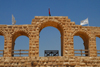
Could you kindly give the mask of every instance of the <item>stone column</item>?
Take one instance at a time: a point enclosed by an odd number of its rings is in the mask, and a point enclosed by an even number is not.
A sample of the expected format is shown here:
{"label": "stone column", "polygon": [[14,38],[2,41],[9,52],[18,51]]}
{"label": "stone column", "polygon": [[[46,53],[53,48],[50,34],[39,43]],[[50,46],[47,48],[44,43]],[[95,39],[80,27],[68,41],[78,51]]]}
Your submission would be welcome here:
{"label": "stone column", "polygon": [[73,42],[73,37],[71,33],[70,32],[66,32],[65,36],[64,37],[64,49],[65,55],[63,56],[74,56],[74,48],[73,45],[74,47]]}
{"label": "stone column", "polygon": [[90,57],[96,57],[97,56],[96,43],[96,38],[92,36],[91,38],[90,36],[89,43],[89,51]]}
{"label": "stone column", "polygon": [[4,57],[11,57],[12,55],[12,39],[11,34],[6,33],[5,37],[4,50]]}
{"label": "stone column", "polygon": [[38,32],[33,34],[32,33],[29,37],[30,39],[29,46],[29,57],[38,57],[39,55],[39,33]]}

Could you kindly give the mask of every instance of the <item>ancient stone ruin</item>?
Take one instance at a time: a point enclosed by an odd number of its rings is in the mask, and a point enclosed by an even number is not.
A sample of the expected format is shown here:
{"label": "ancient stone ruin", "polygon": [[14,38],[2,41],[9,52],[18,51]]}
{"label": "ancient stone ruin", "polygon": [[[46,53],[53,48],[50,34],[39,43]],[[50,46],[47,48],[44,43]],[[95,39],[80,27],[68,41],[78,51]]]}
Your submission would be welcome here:
{"label": "ancient stone ruin", "polygon": [[[100,54],[96,51],[100,51],[96,49],[96,37],[100,37],[100,27],[83,26],[79,25],[75,25],[75,22],[71,22],[71,20],[66,16],[36,16],[34,17],[36,18],[32,19],[32,23],[28,25],[0,25],[0,35],[4,36],[4,50],[0,50],[3,51],[3,55],[4,56],[0,57],[0,67],[100,67],[100,57],[96,55]],[[42,29],[49,26],[51,26],[56,28],[60,31],[61,35],[61,56],[43,57],[39,57],[39,34]],[[24,35],[28,37],[29,39],[29,50],[28,57],[14,57],[14,49],[15,41],[17,37],[21,36]],[[84,43],[85,50],[79,50],[81,55],[84,54],[86,55],[84,56],[75,56],[75,52],[73,41],[73,37],[75,36],[79,36],[83,39]],[[82,51],[85,51],[85,53],[82,53]],[[19,51],[21,51],[20,49]],[[19,54],[21,54],[20,52]]]}

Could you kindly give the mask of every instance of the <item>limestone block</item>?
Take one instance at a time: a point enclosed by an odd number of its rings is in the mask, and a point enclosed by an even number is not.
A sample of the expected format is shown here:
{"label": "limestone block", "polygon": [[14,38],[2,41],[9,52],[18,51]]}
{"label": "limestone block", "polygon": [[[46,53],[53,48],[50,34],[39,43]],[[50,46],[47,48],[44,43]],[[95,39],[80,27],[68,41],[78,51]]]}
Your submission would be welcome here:
{"label": "limestone block", "polygon": [[80,65],[81,66],[85,66],[86,64],[81,62]]}

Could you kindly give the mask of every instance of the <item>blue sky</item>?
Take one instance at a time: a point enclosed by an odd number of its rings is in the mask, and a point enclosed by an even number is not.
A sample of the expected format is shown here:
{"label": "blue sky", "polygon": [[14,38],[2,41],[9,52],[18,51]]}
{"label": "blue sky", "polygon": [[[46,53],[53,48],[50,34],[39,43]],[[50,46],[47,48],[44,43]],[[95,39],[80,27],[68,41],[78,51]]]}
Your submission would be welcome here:
{"label": "blue sky", "polygon": [[[50,8],[51,14],[51,16],[69,16],[67,17],[76,23],[74,24],[80,25],[80,21],[85,19],[88,18],[89,20],[89,26],[93,26],[100,27],[100,0],[0,0],[0,24],[9,25],[13,24],[12,23],[12,13],[14,16],[16,21],[16,25],[29,24],[31,24],[32,18],[33,20],[35,16],[46,16],[50,15],[48,13],[48,8]],[[60,36],[61,36],[59,31],[55,28],[51,27],[47,27],[43,29],[40,33],[39,46],[40,46],[39,51],[40,49],[39,54],[41,56],[45,55],[43,54],[44,50],[51,49],[55,49],[60,51],[61,50],[60,47],[61,46],[60,43],[61,43],[60,40]],[[17,38],[15,44],[16,42],[15,46],[15,49],[29,49],[29,40],[28,38],[24,36],[21,36]],[[84,49],[83,42],[81,38],[75,36],[74,39],[74,48],[77,49]],[[4,44],[2,40],[4,39],[2,38],[4,37],[0,36],[0,49],[3,49],[3,44]],[[96,48],[100,50],[100,39],[98,38],[97,37],[97,41],[98,47]],[[85,26],[87,26],[86,24]],[[44,47],[45,46],[47,47]]]}

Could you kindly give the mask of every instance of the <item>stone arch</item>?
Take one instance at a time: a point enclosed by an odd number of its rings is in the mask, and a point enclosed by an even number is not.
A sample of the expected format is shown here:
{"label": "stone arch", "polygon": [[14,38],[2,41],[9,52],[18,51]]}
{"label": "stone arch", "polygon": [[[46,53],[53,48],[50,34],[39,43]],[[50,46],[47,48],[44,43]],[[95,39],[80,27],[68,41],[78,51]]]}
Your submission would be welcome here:
{"label": "stone arch", "polygon": [[[39,32],[44,28],[50,26],[57,28],[60,32],[62,35],[64,31],[63,30],[64,27],[59,21],[55,20],[48,20],[44,22],[43,22],[38,25],[39,31]],[[43,21],[44,21],[44,20],[43,19]]]}
{"label": "stone arch", "polygon": [[100,39],[100,35],[95,35],[95,37],[99,37]]}
{"label": "stone arch", "polygon": [[[100,50],[99,46],[100,46],[100,43],[99,45],[100,42],[100,31],[99,33],[95,35],[95,42],[97,44],[93,46],[97,49],[95,50],[97,50],[97,56],[100,56],[100,54],[98,54],[99,53],[100,53],[98,50]],[[99,40],[99,43],[98,41]]]}
{"label": "stone arch", "polygon": [[64,29],[62,28],[64,28],[62,24],[61,24],[57,21],[52,20],[54,21],[51,20],[50,20],[43,22],[39,24],[37,30],[38,28],[39,34],[43,28],[50,26],[56,28],[60,31],[61,37],[61,56],[65,55],[64,54],[64,47],[63,42],[64,38],[63,37],[64,33]]}
{"label": "stone arch", "polygon": [[29,38],[28,32],[27,34],[25,31],[17,31],[13,33],[12,38],[12,50],[14,50],[15,42],[15,41],[18,37],[23,35],[24,36],[28,37]]}
{"label": "stone arch", "polygon": [[0,35],[5,37],[3,38],[5,39],[6,38],[5,34],[2,32],[0,32]]}
{"label": "stone arch", "polygon": [[5,35],[1,32],[0,31],[0,35],[4,36]]}
{"label": "stone arch", "polygon": [[[87,33],[83,31],[76,31],[73,36],[74,37],[75,36],[79,36],[83,39],[84,43],[83,43],[86,50],[90,50],[89,49],[89,38],[90,38],[88,33]],[[85,51],[85,53],[89,53],[86,51]],[[87,56],[87,55],[86,54],[86,56]]]}
{"label": "stone arch", "polygon": [[[4,37],[4,45],[5,44],[5,37],[3,33],[1,32],[0,31],[0,36],[3,36]],[[4,47],[5,45],[3,46],[3,50],[4,50]],[[4,53],[3,53],[4,51],[3,52],[2,50],[3,55],[4,57]],[[0,50],[1,50],[1,49],[0,48]]]}
{"label": "stone arch", "polygon": [[12,37],[13,41],[15,41],[17,37],[21,36],[22,35],[29,37],[28,33],[27,33],[23,31],[15,31],[17,32],[13,33]]}
{"label": "stone arch", "polygon": [[3,36],[4,36],[4,40],[5,42],[5,37],[4,33],[0,32],[0,35]]}

